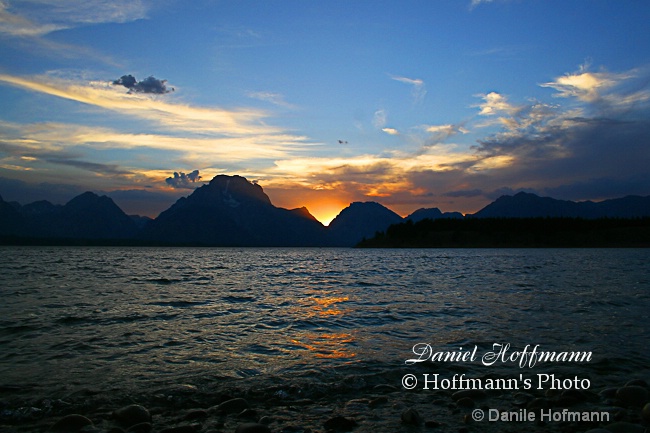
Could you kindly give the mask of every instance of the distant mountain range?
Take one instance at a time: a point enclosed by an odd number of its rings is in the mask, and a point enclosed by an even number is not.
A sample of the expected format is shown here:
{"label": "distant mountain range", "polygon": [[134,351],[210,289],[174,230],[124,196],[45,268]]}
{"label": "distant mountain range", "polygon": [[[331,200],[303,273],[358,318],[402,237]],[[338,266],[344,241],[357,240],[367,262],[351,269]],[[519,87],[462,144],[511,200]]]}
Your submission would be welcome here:
{"label": "distant mountain range", "polygon": [[354,246],[365,238],[370,238],[392,225],[407,221],[417,222],[426,219],[565,217],[589,219],[605,218],[634,218],[650,216],[650,197],[631,196],[599,202],[575,202],[544,198],[528,193],[519,193],[513,196],[503,196],[476,213],[464,216],[457,212],[442,213],[438,208],[419,209],[405,218],[376,202],[355,202],[346,208],[326,227],[314,218],[305,207],[289,210],[274,206],[261,187],[239,176],[219,175],[187,196],[180,199],[155,219],[126,215],[110,198],[89,192],[79,195],[64,205],[54,205],[46,201],[40,201],[25,205],[14,202],[5,202],[0,196],[0,243],[70,243],[156,245],[256,246]]}

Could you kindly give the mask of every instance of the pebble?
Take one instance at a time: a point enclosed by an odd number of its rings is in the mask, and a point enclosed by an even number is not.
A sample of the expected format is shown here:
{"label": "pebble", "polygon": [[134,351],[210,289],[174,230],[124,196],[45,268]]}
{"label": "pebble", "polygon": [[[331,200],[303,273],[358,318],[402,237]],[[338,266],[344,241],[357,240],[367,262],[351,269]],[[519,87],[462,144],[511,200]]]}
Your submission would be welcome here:
{"label": "pebble", "polygon": [[642,412],[642,417],[646,422],[650,423],[650,403],[648,403],[643,407]]}
{"label": "pebble", "polygon": [[599,395],[605,398],[615,398],[618,390],[618,388],[606,388],[599,393]]}
{"label": "pebble", "polygon": [[182,426],[178,426],[174,427],[166,428],[160,431],[159,433],[193,433],[200,429],[200,427],[199,426],[189,425],[184,425]]}
{"label": "pebble", "polygon": [[269,416],[264,416],[260,418],[259,423],[262,424],[266,425],[270,424],[275,420],[271,417]]}
{"label": "pebble", "polygon": [[646,388],[635,385],[630,386],[626,386],[619,388],[616,394],[616,398],[618,402],[624,406],[629,407],[642,407],[648,400],[648,392]]}
{"label": "pebble", "polygon": [[209,413],[205,410],[201,409],[195,409],[195,410],[188,411],[184,417],[184,420],[188,421],[207,418]]}
{"label": "pebble", "polygon": [[150,422],[144,422],[133,425],[127,429],[127,433],[148,433],[152,430],[153,426]]}
{"label": "pebble", "polygon": [[487,393],[485,391],[478,389],[470,389],[466,390],[461,390],[456,392],[452,394],[452,399],[455,401],[459,400],[463,398],[469,398],[474,400],[479,399],[484,399],[487,397]]}
{"label": "pebble", "polygon": [[423,421],[416,409],[412,408],[407,408],[402,412],[401,416],[401,420],[404,424],[413,425],[418,425]]}
{"label": "pebble", "polygon": [[649,388],[649,386],[647,382],[645,380],[641,379],[635,379],[628,382],[627,382],[625,386],[640,386],[645,388]]}
{"label": "pebble", "polygon": [[239,418],[244,419],[255,420],[259,419],[259,415],[258,415],[257,411],[256,411],[252,409],[245,409],[236,416]]}
{"label": "pebble", "polygon": [[113,415],[118,422],[122,425],[127,428],[140,423],[151,422],[151,415],[147,409],[143,406],[135,404],[126,406],[114,411]]}
{"label": "pebble", "polygon": [[240,424],[236,429],[235,433],[271,433],[271,430],[266,425],[255,423],[248,423],[244,424]]}
{"label": "pebble", "polygon": [[376,407],[383,404],[388,403],[389,399],[385,396],[380,396],[369,401],[368,406],[372,408]]}
{"label": "pebble", "polygon": [[219,414],[229,415],[228,414],[240,413],[244,410],[249,408],[249,404],[245,399],[241,398],[233,398],[235,399],[228,400],[210,409],[209,408],[209,412],[215,412]]}
{"label": "pebble", "polygon": [[88,426],[92,426],[93,422],[86,417],[78,414],[72,414],[64,417],[59,420],[52,426],[50,430],[56,432],[76,432],[80,431],[83,427]]}
{"label": "pebble", "polygon": [[467,397],[464,397],[456,401],[457,406],[467,408],[473,408],[475,407],[475,403],[472,399]]}
{"label": "pebble", "polygon": [[342,431],[350,431],[358,425],[356,421],[342,416],[337,416],[327,420],[324,424],[325,428],[329,430]]}

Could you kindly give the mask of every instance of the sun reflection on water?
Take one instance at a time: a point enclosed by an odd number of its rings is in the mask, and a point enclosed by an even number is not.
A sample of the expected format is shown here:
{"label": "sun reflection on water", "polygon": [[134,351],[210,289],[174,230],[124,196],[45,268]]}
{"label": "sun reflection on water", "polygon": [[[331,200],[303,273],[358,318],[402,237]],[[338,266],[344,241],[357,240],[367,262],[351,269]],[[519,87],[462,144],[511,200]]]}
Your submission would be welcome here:
{"label": "sun reflection on water", "polygon": [[316,358],[343,359],[349,359],[354,358],[357,354],[349,347],[355,345],[355,340],[354,336],[348,333],[332,333],[326,334],[310,333],[302,334],[303,342],[293,338],[292,342],[311,351]]}

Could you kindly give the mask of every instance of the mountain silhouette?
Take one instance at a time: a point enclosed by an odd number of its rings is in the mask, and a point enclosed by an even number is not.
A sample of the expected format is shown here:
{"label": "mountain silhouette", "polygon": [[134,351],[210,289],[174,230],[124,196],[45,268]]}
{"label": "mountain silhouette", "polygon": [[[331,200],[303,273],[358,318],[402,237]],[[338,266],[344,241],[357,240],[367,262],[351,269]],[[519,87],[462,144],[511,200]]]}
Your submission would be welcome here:
{"label": "mountain silhouette", "polygon": [[502,196],[476,213],[470,216],[480,218],[528,218],[541,217],[593,219],[600,218],[636,218],[650,216],[650,197],[628,196],[623,198],[606,200],[601,202],[594,202],[590,201],[578,202],[559,200],[548,197],[540,197],[531,193],[520,192],[512,196]]}
{"label": "mountain silhouette", "polygon": [[38,238],[81,239],[130,239],[136,236],[138,230],[135,222],[122,211],[109,197],[101,196],[91,192],[86,192],[74,198],[63,206],[55,205],[46,201],[39,201],[23,206],[16,203],[7,203],[0,200],[0,234],[5,235]]}
{"label": "mountain silhouette", "polygon": [[417,210],[405,218],[405,220],[410,220],[414,222],[420,221],[424,219],[429,219],[433,220],[441,218],[445,218],[462,219],[464,215],[459,212],[447,212],[443,213],[437,208],[422,208]]}
{"label": "mountain silhouette", "polygon": [[290,210],[276,207],[260,186],[240,176],[217,175],[208,183],[194,190],[190,195],[179,200],[153,220],[147,217],[128,216],[108,197],[86,192],[74,198],[64,205],[55,205],[47,201],[37,201],[23,206],[15,202],[6,202],[0,196],[0,242],[7,243],[35,242],[64,243],[68,240],[88,240],[97,243],[151,244],[225,246],[353,246],[405,221],[413,226],[429,220],[455,226],[456,222],[483,219],[569,218],[592,219],[613,218],[630,219],[650,217],[650,197],[630,196],[598,202],[577,202],[555,199],[522,192],[511,196],[502,196],[479,211],[465,217],[457,212],[442,212],[436,208],[421,208],[404,218],[377,202],[355,202],[345,207],[327,228],[314,218],[305,207]]}
{"label": "mountain silhouette", "polygon": [[402,221],[402,217],[391,210],[376,202],[354,202],[340,212],[329,225],[330,236],[333,244],[341,246],[354,246],[364,238],[368,238],[374,236],[376,232],[386,230],[391,224],[395,224]]}
{"label": "mountain silhouette", "polygon": [[145,240],[167,243],[230,246],[319,246],[327,244],[325,227],[319,222],[304,208],[289,210],[275,207],[259,185],[250,182],[243,177],[220,175],[212,179],[209,184],[197,188],[190,196],[182,198],[146,226],[140,237]]}

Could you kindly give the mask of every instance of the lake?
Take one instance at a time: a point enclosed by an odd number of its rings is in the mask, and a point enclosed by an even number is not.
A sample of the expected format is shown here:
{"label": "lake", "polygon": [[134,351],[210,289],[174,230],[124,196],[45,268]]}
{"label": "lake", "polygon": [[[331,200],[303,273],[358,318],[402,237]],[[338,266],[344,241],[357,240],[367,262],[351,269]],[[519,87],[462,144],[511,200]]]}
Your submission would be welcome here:
{"label": "lake", "polygon": [[[44,396],[87,388],[117,392],[176,384],[198,384],[210,380],[282,377],[326,377],[343,371],[353,375],[364,371],[385,372],[387,384],[400,388],[404,371],[439,373],[450,380],[457,371],[487,377],[507,367],[518,375],[555,374],[588,379],[593,387],[623,382],[633,377],[650,377],[650,250],[640,249],[349,249],[64,247],[1,247],[0,266],[0,385],[10,390],[29,385],[29,392]],[[471,362],[424,362],[406,367],[405,360],[415,358],[413,347],[425,343],[433,350],[459,353],[473,350],[480,355],[509,343],[512,352],[538,346],[538,350],[558,352],[591,352],[588,363],[549,362],[522,369],[513,359],[486,365],[478,358]]]}

